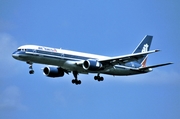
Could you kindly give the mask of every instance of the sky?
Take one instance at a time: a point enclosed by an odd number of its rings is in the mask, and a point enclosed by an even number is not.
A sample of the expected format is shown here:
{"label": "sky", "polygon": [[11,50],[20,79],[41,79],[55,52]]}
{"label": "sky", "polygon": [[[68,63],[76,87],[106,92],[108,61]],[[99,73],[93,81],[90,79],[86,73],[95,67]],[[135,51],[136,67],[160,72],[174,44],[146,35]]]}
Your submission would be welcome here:
{"label": "sky", "polygon": [[[177,0],[140,0],[136,1],[128,0],[92,0],[88,1],[82,0],[55,0],[51,1],[47,0],[0,0],[0,68],[0,119],[38,119],[42,118],[47,119],[98,119],[100,118],[107,119],[111,118],[116,119],[171,119],[180,119],[180,64],[179,60],[180,52],[179,48],[180,44],[180,2]],[[29,66],[24,62],[18,61],[12,58],[12,54],[20,45],[32,44],[85,52],[109,56],[118,56],[132,53],[132,52],[145,35],[153,35],[153,40],[151,49],[160,49],[160,52],[149,55],[147,65],[169,62],[173,62],[173,65],[157,68],[153,72],[146,74],[131,76],[124,76],[116,77],[105,75],[101,75],[106,79],[102,82],[95,81],[93,78],[95,74],[86,75],[82,74],[78,75],[83,84],[77,86],[72,84],[73,75],[70,74],[60,78],[49,78],[43,75],[42,68],[47,65],[33,64],[35,74],[29,75]]]}

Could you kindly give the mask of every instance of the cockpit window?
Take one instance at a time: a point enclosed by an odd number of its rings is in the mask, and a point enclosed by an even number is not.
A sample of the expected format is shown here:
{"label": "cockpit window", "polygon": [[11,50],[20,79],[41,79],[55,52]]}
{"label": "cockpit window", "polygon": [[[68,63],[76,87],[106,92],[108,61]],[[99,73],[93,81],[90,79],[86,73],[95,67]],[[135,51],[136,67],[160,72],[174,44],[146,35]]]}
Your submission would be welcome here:
{"label": "cockpit window", "polygon": [[28,49],[19,49],[16,51],[26,51]]}

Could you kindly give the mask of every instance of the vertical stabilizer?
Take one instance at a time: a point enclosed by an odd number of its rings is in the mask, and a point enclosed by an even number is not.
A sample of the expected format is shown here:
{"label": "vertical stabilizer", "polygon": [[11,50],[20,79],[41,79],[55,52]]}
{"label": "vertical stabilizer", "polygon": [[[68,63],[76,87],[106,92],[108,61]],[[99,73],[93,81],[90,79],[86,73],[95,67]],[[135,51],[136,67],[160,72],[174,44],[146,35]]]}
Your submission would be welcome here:
{"label": "vertical stabilizer", "polygon": [[[149,51],[151,44],[153,36],[147,35],[146,35],[136,48],[133,52],[133,54],[136,53],[145,52]],[[146,66],[147,56],[148,55],[144,55],[144,57],[137,60],[138,63],[142,65],[142,67],[145,67]]]}

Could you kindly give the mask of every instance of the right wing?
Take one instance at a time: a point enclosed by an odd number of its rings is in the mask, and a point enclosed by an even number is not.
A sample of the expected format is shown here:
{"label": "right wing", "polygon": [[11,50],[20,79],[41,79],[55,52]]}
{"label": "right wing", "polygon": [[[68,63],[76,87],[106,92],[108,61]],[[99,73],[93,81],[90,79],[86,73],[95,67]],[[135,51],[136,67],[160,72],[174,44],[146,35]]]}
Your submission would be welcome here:
{"label": "right wing", "polygon": [[98,60],[99,62],[106,66],[108,65],[112,65],[111,66],[113,65],[122,64],[129,62],[136,61],[141,58],[145,56],[144,55],[150,54],[153,53],[160,51],[161,50],[152,50],[150,51],[144,52],[131,54],[122,56],[114,57],[106,59]]}

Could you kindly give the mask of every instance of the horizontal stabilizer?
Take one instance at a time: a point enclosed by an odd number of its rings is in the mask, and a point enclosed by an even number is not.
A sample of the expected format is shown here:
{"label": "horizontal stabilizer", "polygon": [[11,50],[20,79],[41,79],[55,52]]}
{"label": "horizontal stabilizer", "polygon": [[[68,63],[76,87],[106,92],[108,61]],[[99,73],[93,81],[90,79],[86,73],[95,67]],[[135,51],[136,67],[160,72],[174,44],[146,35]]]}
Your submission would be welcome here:
{"label": "horizontal stabilizer", "polygon": [[174,63],[169,62],[171,63],[167,63],[155,65],[144,67],[138,69],[140,70],[146,70],[146,69],[159,67],[169,65]]}

